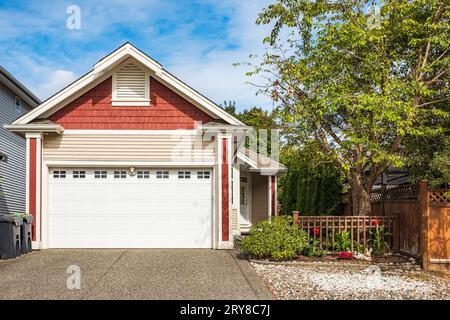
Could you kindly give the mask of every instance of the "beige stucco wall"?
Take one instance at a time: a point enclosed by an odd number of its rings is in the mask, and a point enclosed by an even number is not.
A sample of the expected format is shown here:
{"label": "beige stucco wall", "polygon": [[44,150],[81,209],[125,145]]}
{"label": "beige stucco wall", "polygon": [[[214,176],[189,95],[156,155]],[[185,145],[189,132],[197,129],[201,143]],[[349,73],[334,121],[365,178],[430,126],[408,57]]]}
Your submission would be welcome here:
{"label": "beige stucco wall", "polygon": [[257,173],[252,173],[251,183],[252,185],[252,225],[262,220],[266,220],[268,217],[268,209],[269,211],[268,202],[268,180],[267,176],[262,176]]}
{"label": "beige stucco wall", "polygon": [[43,142],[43,160],[60,160],[81,161],[91,160],[106,161],[110,160],[115,161],[129,161],[182,162],[214,162],[214,147],[211,143],[199,141],[197,143],[194,135],[183,135],[175,136],[168,134],[125,134],[72,134],[50,135],[46,137]]}

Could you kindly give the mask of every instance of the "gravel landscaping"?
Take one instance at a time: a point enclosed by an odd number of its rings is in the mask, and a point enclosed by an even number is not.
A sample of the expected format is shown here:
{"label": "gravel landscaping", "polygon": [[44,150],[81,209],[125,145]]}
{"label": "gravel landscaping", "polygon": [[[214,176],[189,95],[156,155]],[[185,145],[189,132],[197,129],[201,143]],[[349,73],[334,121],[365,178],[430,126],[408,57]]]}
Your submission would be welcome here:
{"label": "gravel landscaping", "polygon": [[278,299],[323,300],[350,299],[450,299],[450,282],[433,276],[423,271],[394,270],[380,271],[375,268],[375,272],[370,273],[364,269],[335,267],[331,265],[321,266],[292,266],[251,263],[268,287]]}

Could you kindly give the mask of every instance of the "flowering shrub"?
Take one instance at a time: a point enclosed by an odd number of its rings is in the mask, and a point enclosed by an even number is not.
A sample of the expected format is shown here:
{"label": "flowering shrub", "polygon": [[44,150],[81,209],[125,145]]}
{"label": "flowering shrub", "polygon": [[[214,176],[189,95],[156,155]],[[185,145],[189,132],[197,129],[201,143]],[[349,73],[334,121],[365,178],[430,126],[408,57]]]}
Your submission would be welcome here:
{"label": "flowering shrub", "polygon": [[305,231],[301,230],[298,225],[293,224],[292,217],[288,216],[279,216],[272,218],[272,221],[262,221],[253,226],[249,235],[244,238],[242,242],[242,248],[245,253],[250,255],[255,258],[261,259],[268,258],[275,260],[285,260],[294,258],[305,249],[308,244],[308,236]]}
{"label": "flowering shrub", "polygon": [[353,259],[353,253],[348,251],[341,251],[343,252],[339,252],[338,260],[339,259]]}

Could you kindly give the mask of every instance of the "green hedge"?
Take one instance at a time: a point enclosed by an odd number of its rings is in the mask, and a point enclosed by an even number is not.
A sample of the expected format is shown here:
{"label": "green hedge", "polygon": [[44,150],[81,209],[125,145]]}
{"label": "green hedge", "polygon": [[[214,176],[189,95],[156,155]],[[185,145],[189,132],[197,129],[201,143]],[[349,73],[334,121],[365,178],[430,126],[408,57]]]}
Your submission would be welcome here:
{"label": "green hedge", "polygon": [[279,188],[279,199],[282,206],[282,213],[290,215],[293,210],[299,211],[301,215],[332,215],[341,213],[342,209],[341,196],[343,192],[343,180],[340,173],[331,161],[326,161],[326,159],[314,157],[313,150],[307,148],[300,150],[290,150],[284,153],[284,158],[280,159],[288,166],[288,173],[280,179]]}

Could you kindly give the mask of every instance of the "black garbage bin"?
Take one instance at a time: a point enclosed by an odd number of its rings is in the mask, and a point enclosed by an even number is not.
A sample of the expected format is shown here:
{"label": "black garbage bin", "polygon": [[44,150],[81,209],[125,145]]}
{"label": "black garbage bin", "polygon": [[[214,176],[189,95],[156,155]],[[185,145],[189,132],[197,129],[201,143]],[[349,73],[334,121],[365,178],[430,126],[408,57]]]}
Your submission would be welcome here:
{"label": "black garbage bin", "polygon": [[32,251],[32,215],[22,215],[21,218],[23,219],[22,224],[20,228],[21,238],[21,253],[23,254],[28,253]]}
{"label": "black garbage bin", "polygon": [[0,214],[0,259],[11,259],[16,257],[21,254],[21,237],[20,228],[22,224],[22,218],[17,216],[12,215],[8,215]]}

